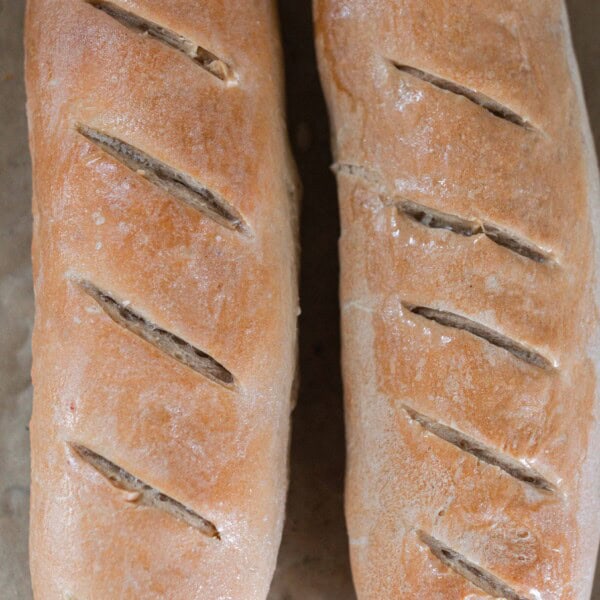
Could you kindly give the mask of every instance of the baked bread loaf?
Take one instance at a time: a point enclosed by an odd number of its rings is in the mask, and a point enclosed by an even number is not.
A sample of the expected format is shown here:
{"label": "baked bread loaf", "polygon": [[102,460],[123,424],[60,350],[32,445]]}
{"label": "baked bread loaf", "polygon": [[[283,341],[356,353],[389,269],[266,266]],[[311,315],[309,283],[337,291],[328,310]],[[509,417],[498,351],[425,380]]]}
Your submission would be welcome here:
{"label": "baked bread loaf", "polygon": [[271,0],[229,3],[189,0],[28,0],[26,28],[28,105],[34,184],[34,271],[36,302],[33,373],[35,396],[32,420],[31,567],[35,599],[265,599],[274,567],[283,522],[289,419],[296,355],[296,186],[285,134],[282,76],[275,6]]}
{"label": "baked bread loaf", "polygon": [[316,0],[314,7],[320,69],[331,115],[341,214],[341,293],[348,446],[346,504],[353,572],[359,598],[441,600],[488,598],[547,600],[589,598],[599,531],[598,324],[598,177],[564,5],[560,0],[429,0]]}

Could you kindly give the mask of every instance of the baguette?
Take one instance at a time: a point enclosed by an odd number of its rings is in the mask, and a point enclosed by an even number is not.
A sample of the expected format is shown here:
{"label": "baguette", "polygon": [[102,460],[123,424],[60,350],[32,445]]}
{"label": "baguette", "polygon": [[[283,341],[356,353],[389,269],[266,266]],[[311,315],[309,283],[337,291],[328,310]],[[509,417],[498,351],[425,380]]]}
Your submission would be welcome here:
{"label": "baguette", "polygon": [[560,0],[510,0],[502,2],[455,0],[316,0],[314,6],[320,71],[331,117],[342,226],[340,246],[343,359],[348,445],[346,508],[354,579],[359,598],[441,600],[499,597],[511,600],[589,599],[599,533],[598,320],[598,182],[597,169],[564,5]]}
{"label": "baguette", "polygon": [[287,476],[288,429],[296,356],[297,282],[296,247],[296,181],[286,140],[281,62],[274,1],[236,2],[177,0],[29,0],[26,19],[26,72],[34,193],[33,253],[36,312],[33,351],[34,408],[31,423],[32,475],[30,552],[35,599],[265,599],[273,572],[282,528]]}

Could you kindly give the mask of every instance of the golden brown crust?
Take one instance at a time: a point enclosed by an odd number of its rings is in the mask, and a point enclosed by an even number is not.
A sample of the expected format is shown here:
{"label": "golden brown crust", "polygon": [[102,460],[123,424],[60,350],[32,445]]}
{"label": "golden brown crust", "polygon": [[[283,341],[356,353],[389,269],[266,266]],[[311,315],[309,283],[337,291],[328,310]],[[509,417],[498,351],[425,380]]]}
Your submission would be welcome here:
{"label": "golden brown crust", "polygon": [[[598,540],[597,495],[588,493],[598,480],[588,467],[597,446],[595,364],[590,345],[597,337],[591,204],[598,202],[595,167],[589,163],[576,76],[569,58],[570,40],[562,2],[514,0],[502,3],[456,1],[315,0],[315,15],[320,68],[332,119],[341,211],[343,356],[347,413],[349,456],[346,505],[355,581],[361,598],[482,598],[493,589],[508,589],[515,598],[584,599],[590,588],[593,550]],[[437,556],[423,540],[436,539]],[[445,563],[440,548],[450,549]]]}
{"label": "golden brown crust", "polygon": [[[112,14],[85,0],[29,0],[27,16],[27,75],[30,136],[34,170],[34,270],[37,309],[34,339],[34,410],[31,425],[32,461],[31,565],[35,598],[240,598],[265,598],[274,566],[283,519],[290,396],[295,363],[296,293],[294,176],[285,139],[280,54],[274,5],[270,0],[225,6],[219,1],[120,0],[110,3],[173,32],[222,60],[235,72],[235,81],[225,81],[170,43],[119,22]],[[250,229],[242,233],[174,194],[80,133],[81,125],[123,141],[163,164],[227,202]],[[225,384],[190,367],[194,362],[173,359],[179,350],[205,354],[233,376]],[[81,282],[88,282],[121,304],[124,317],[138,319],[136,327],[125,327]],[[108,465],[135,486],[114,485],[98,465]],[[204,534],[189,515],[197,515],[216,528],[217,536]],[[156,508],[164,500],[172,510]],[[156,328],[146,336],[142,327]]]}

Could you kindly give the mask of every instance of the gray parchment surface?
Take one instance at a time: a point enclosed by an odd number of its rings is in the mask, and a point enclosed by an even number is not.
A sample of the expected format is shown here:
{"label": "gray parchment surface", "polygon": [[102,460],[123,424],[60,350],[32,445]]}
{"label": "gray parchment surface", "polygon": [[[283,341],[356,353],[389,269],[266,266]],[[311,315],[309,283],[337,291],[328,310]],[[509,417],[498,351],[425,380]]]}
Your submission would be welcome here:
{"label": "gray parchment surface", "polygon": [[[304,186],[302,223],[301,330],[300,354],[302,379],[298,404],[293,416],[293,439],[291,451],[291,478],[285,531],[278,566],[269,600],[353,600],[342,505],[344,453],[342,393],[339,363],[339,317],[337,301],[337,239],[339,232],[335,185],[328,167],[331,162],[327,118],[315,66],[309,0],[281,0],[280,5],[285,52],[290,136]],[[27,558],[28,484],[28,423],[31,401],[29,345],[33,314],[30,260],[30,169],[27,142],[22,64],[22,32],[24,0],[0,0],[0,600],[27,600],[31,598]],[[568,0],[574,37],[597,147],[600,142],[600,0]],[[593,600],[600,600],[600,588],[598,584]]]}

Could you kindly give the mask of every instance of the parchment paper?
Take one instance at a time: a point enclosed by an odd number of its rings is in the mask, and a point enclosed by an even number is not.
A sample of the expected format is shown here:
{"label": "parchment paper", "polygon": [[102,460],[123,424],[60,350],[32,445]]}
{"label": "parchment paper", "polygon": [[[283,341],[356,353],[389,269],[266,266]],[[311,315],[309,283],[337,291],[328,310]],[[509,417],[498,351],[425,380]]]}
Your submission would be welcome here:
{"label": "parchment paper", "polygon": [[[293,416],[293,439],[291,451],[291,477],[286,524],[278,565],[269,600],[353,600],[342,505],[344,453],[342,391],[339,365],[339,319],[336,284],[338,271],[337,252],[338,223],[335,184],[330,171],[329,136],[326,113],[316,73],[309,0],[281,0],[280,7],[286,57],[289,129],[304,188],[302,224],[301,331],[300,353],[302,380],[298,405]],[[29,252],[30,240],[30,169],[27,142],[22,71],[22,29],[24,0],[0,0],[0,600],[27,600],[31,598],[27,558],[28,482],[28,423],[31,402],[30,369],[30,337],[33,308]],[[600,141],[600,2],[596,0],[570,0],[568,4],[597,147]],[[600,582],[593,598],[600,600]]]}

